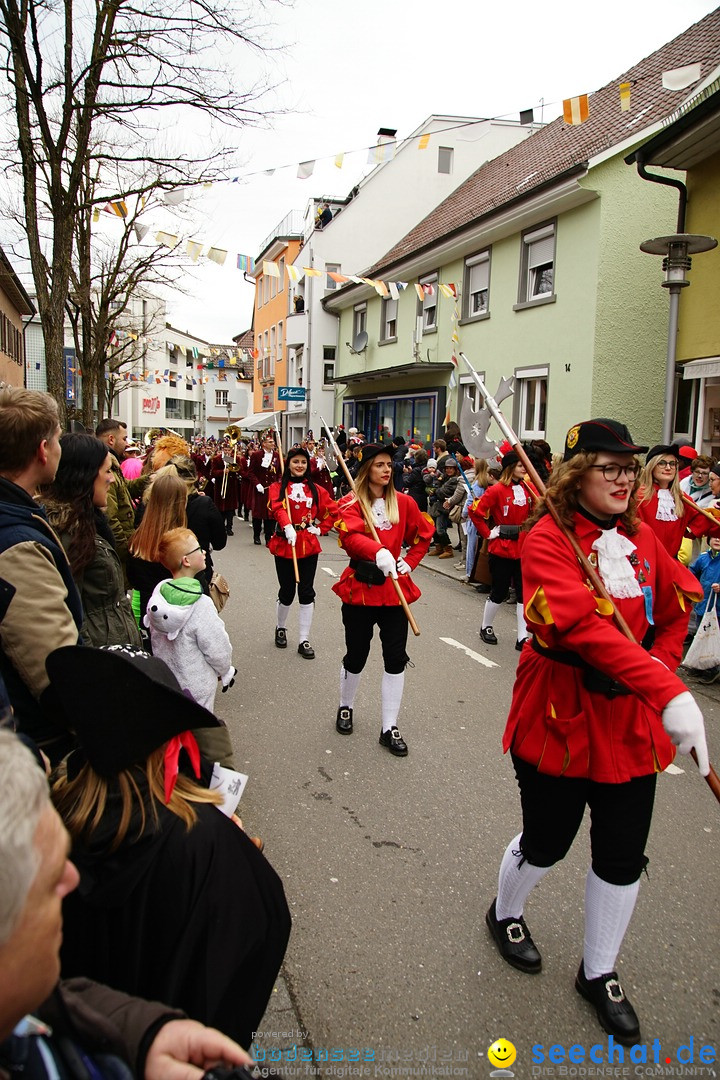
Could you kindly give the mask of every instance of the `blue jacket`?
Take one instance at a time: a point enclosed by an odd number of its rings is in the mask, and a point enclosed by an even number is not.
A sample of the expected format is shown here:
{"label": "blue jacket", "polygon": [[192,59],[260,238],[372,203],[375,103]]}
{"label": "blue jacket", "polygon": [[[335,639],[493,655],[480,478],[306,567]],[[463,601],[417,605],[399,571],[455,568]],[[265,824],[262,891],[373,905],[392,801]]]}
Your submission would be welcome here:
{"label": "blue jacket", "polygon": [[71,573],[69,562],[58,538],[48,523],[42,508],[19,486],[0,476],[0,664],[0,672],[5,680],[19,730],[33,738],[54,762],[74,744],[63,723],[58,721],[58,712],[47,703],[44,708],[41,699],[49,684],[45,663],[48,653],[63,645],[78,644],[83,617],[81,601]]}
{"label": "blue jacket", "polygon": [[[711,594],[713,584],[720,583],[720,553],[709,550],[700,555],[689,568],[700,581],[704,591],[704,598],[694,606],[699,620],[703,615]],[[718,604],[720,604],[720,594],[718,594]]]}

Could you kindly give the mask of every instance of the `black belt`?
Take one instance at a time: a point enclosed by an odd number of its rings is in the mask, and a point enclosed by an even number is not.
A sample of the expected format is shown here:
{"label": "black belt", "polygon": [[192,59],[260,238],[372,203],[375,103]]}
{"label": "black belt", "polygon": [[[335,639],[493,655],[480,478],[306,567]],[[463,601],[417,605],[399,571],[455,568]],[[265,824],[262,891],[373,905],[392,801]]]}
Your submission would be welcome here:
{"label": "black belt", "polygon": [[566,665],[580,669],[583,673],[583,685],[589,691],[602,694],[611,699],[618,696],[626,696],[634,693],[621,683],[611,678],[588,663],[575,653],[547,648],[538,644],[537,639],[533,637],[532,646],[539,655]]}

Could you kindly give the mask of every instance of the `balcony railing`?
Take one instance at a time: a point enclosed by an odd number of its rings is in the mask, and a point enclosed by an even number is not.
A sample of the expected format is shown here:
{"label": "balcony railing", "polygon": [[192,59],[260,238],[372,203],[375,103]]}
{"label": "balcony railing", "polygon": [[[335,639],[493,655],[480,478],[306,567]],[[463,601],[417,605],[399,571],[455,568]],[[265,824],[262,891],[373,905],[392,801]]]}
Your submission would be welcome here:
{"label": "balcony railing", "polygon": [[268,235],[259,247],[260,253],[267,249],[275,238],[291,236],[295,235],[299,236],[303,236],[303,214],[299,211],[290,211]]}

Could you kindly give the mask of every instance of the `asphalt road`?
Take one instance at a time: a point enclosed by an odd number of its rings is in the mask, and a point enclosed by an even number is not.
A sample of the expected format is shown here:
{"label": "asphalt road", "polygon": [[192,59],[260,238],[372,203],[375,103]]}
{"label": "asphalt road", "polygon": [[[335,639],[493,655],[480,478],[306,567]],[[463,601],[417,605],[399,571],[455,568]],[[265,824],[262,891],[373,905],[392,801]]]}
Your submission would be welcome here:
{"label": "asphalt road", "polygon": [[[407,759],[395,759],[379,745],[381,660],[377,640],[355,703],[355,734],[343,738],[334,729],[343,641],[339,602],[330,589],[347,561],[332,537],[324,539],[316,580],[317,602],[312,637],[317,659],[308,662],[297,654],[297,613],[290,613],[287,651],[274,648],[276,582],[273,561],[265,546],[253,546],[251,529],[241,521],[215,563],[231,583],[231,598],[224,613],[240,675],[233,690],[216,701],[230,727],[239,767],[251,776],[240,809],[248,830],[265,838],[267,855],[283,878],[294,921],[285,967],[287,982],[308,1045],[345,1051],[371,1049],[390,1071],[365,1075],[431,1075],[427,1060],[470,1078],[490,1075],[487,1048],[501,1036],[517,1047],[516,1077],[533,1076],[531,1046],[608,1045],[590,1007],[576,994],[572,983],[582,954],[584,881],[590,855],[586,822],[568,858],[545,878],[526,905],[526,918],[544,958],[543,974],[530,978],[504,965],[489,938],[483,917],[496,891],[497,867],[506,844],[519,830],[519,800],[510,762],[502,753],[501,739],[517,662],[514,607],[504,608],[495,626],[501,644],[486,647],[478,637],[482,600],[475,591],[421,566],[414,575],[424,595],[413,608],[422,636],[409,641],[410,660],[399,727],[411,750]],[[701,1044],[720,1045],[720,807],[689,758],[681,758],[659,780],[648,871],[620,959],[621,980],[640,1017],[643,1041],[660,1040],[662,1061],[677,1069],[677,1049],[692,1039],[695,1066]],[[713,761],[720,763],[719,704],[706,696],[702,701]],[[320,1075],[344,1075],[339,1066],[319,1064]]]}

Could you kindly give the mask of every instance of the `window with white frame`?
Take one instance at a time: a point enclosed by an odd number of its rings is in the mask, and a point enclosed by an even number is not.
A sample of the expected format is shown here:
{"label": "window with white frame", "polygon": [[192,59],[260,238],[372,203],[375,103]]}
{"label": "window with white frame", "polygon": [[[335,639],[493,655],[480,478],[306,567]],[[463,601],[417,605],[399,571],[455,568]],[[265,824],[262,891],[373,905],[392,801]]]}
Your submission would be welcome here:
{"label": "window with white frame", "polygon": [[326,387],[332,386],[332,381],[334,377],[335,371],[336,348],[333,346],[323,346],[323,385]]}
{"label": "window with white frame", "polygon": [[452,174],[453,164],[454,151],[452,147],[441,147],[438,148],[438,174]]}
{"label": "window with white frame", "polygon": [[270,276],[270,297],[271,299],[275,297],[277,292],[277,281],[278,279],[274,276]]}
{"label": "window with white frame", "polygon": [[285,269],[285,257],[283,256],[278,260],[279,278],[277,284],[277,289],[278,293],[284,291]]}
{"label": "window with white frame", "polygon": [[284,332],[284,325],[282,321],[280,321],[277,326],[277,338],[276,359],[278,363],[283,362]]}
{"label": "window with white frame", "polygon": [[386,341],[397,338],[397,317],[398,301],[390,297],[382,300],[382,313],[381,340]]}
{"label": "window with white frame", "polygon": [[516,388],[518,404],[518,433],[521,439],[544,439],[546,431],[546,418],[548,375],[548,367],[521,369],[515,372]]}
{"label": "window with white frame", "polygon": [[[478,387],[471,376],[461,376],[460,381],[461,391],[463,398],[469,400],[473,411],[479,411],[484,405],[484,400]],[[485,376],[484,372],[478,372],[480,378],[484,380]]]}
{"label": "window with white frame", "polygon": [[359,334],[366,331],[367,315],[367,305],[363,303],[354,307],[353,320],[353,342]]}
{"label": "window with white frame", "polygon": [[522,267],[519,303],[530,302],[552,297],[554,289],[555,249],[555,223],[550,224],[524,233],[522,239]]}
{"label": "window with white frame", "polygon": [[228,403],[228,395],[229,391],[226,389],[215,389],[215,407],[226,407]]}
{"label": "window with white frame", "polygon": [[486,250],[467,259],[465,265],[465,289],[466,305],[465,318],[471,318],[488,313],[489,304],[490,251]]}
{"label": "window with white frame", "polygon": [[328,263],[325,264],[326,278],[325,291],[332,291],[339,288],[339,283],[334,280],[330,277],[330,273],[340,274],[341,268],[340,264]]}
{"label": "window with white frame", "polygon": [[295,385],[299,386],[303,386],[304,368],[304,356],[303,349],[296,349],[295,356]]}
{"label": "window with white frame", "polygon": [[258,375],[262,376],[263,364],[263,338],[260,333],[257,338],[257,367]]}
{"label": "window with white frame", "polygon": [[423,299],[419,306],[418,314],[422,314],[422,320],[423,332],[434,331],[437,327],[437,295],[438,291],[437,282],[438,281],[437,274],[433,274],[420,279],[419,284],[423,291]]}

